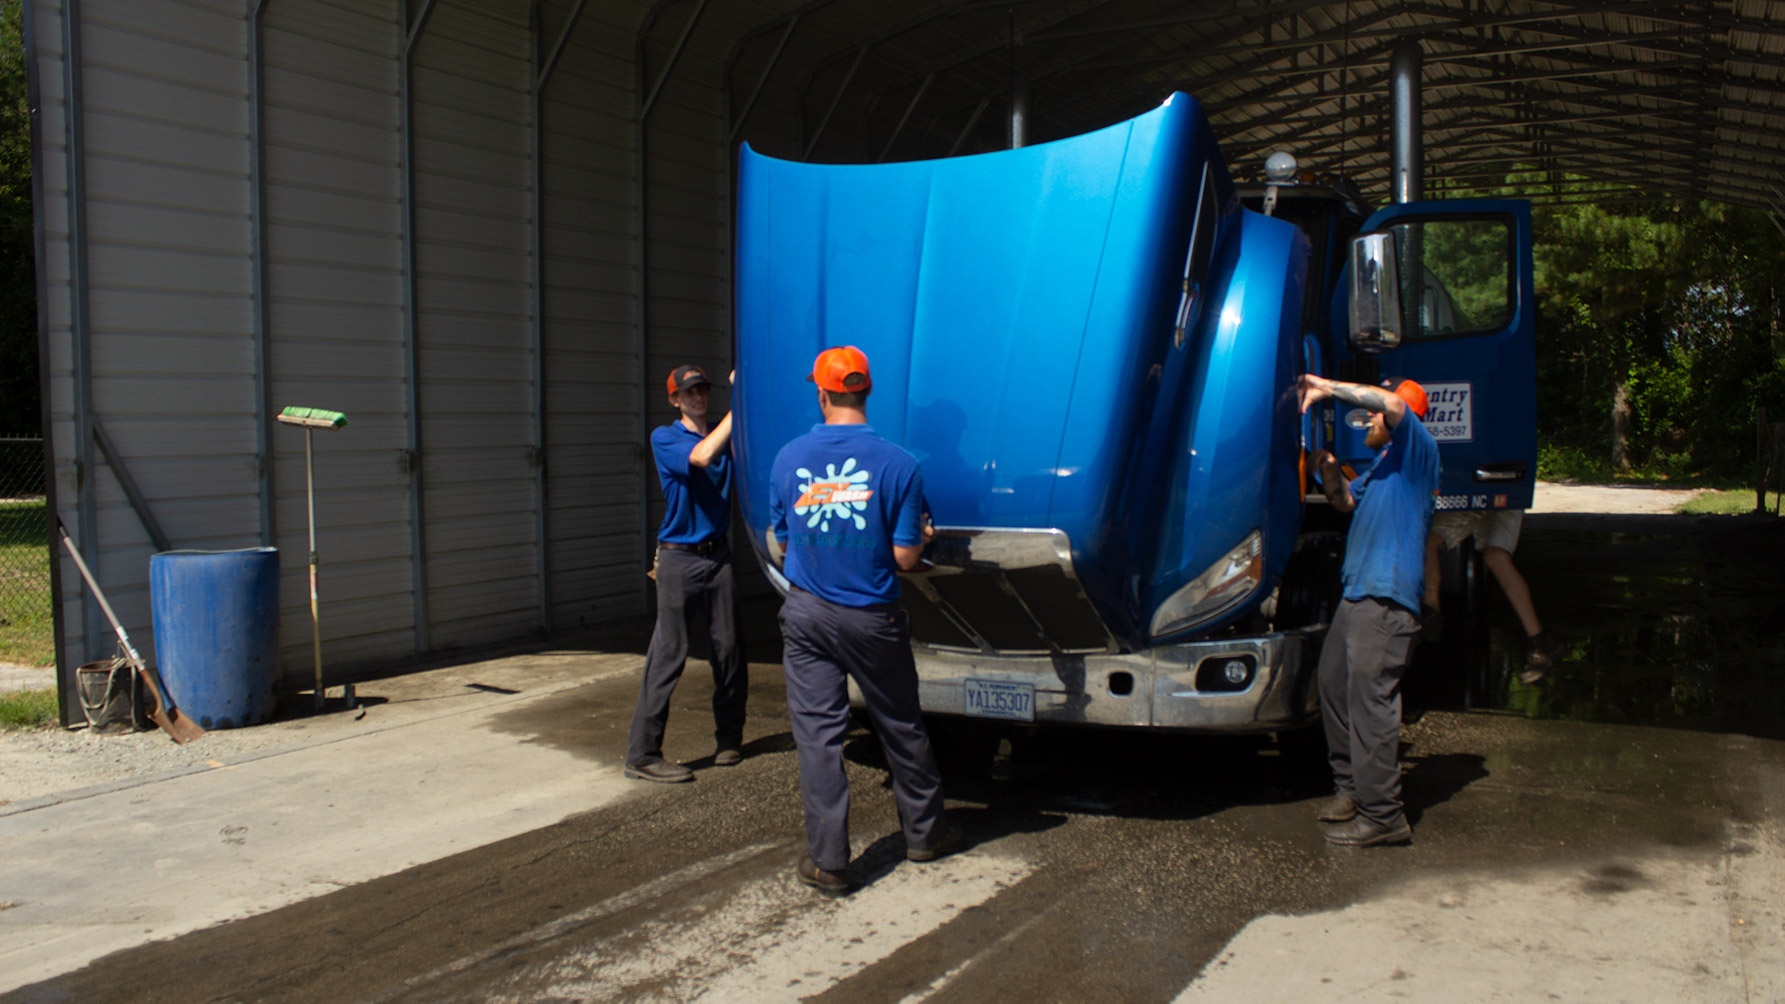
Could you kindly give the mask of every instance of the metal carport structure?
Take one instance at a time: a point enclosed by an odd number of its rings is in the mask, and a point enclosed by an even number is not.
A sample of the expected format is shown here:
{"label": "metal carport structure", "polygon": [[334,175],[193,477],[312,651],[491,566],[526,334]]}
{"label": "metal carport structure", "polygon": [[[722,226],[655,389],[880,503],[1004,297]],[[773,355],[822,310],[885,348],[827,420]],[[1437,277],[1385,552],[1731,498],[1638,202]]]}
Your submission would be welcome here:
{"label": "metal carport structure", "polygon": [[[1388,192],[1389,59],[1399,43],[1414,39],[1423,49],[1428,188],[1440,191],[1502,181],[1515,167],[1536,176],[1532,199],[1561,201],[1585,183],[1777,209],[1785,199],[1780,127],[1785,124],[1785,3],[1745,0],[1714,4],[1534,2],[1309,2],[1208,3],[1060,2],[951,4],[869,24],[847,0],[816,0],[748,31],[729,58],[728,84],[735,104],[756,87],[766,66],[785,87],[782,155],[850,161],[941,156],[1003,146],[1012,116],[1023,121],[1029,142],[1077,134],[1137,114],[1178,89],[1198,96],[1238,171],[1280,148],[1349,177],[1378,199]],[[751,130],[765,112],[743,99]]]}
{"label": "metal carport structure", "polygon": [[[929,3],[725,0],[26,0],[36,130],[40,331],[52,510],[68,525],[135,638],[149,637],[148,554],[162,548],[280,546],[285,562],[281,659],[294,688],[308,675],[301,443],[270,421],[288,403],[345,410],[354,425],[328,439],[318,465],[327,655],[335,676],[635,617],[649,606],[644,572],[658,506],[644,432],[668,416],[655,389],[663,371],[686,358],[721,367],[730,355],[730,209],[733,151],[741,140],[773,155],[840,162],[942,156],[1055,138],[1110,124],[1183,89],[1205,102],[1236,171],[1247,175],[1278,147],[1323,170],[1344,171],[1379,201],[1388,191],[1389,54],[1410,38],[1425,50],[1426,191],[1437,195],[1524,174],[1537,201],[1672,194],[1779,210],[1785,199],[1785,3],[1761,0],[1714,3],[1388,2],[1071,0]],[[109,649],[108,631],[66,563],[56,570],[59,662],[66,694],[76,665]]]}

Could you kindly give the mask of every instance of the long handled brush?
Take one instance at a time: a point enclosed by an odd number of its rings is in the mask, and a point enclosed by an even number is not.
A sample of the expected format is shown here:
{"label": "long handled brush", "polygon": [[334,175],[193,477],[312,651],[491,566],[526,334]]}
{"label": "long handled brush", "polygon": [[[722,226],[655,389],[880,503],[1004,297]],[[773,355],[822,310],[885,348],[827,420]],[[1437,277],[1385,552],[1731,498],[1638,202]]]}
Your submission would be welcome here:
{"label": "long handled brush", "polygon": [[[339,412],[296,406],[284,408],[276,418],[281,423],[303,428],[305,433],[308,529],[309,533],[309,591],[313,628],[314,676],[314,709],[320,713],[325,702],[325,689],[323,684],[319,608],[319,566],[316,539],[313,462],[313,434],[316,429],[339,429],[349,424],[346,416]],[[347,685],[344,696],[348,704],[353,704],[353,686]]]}

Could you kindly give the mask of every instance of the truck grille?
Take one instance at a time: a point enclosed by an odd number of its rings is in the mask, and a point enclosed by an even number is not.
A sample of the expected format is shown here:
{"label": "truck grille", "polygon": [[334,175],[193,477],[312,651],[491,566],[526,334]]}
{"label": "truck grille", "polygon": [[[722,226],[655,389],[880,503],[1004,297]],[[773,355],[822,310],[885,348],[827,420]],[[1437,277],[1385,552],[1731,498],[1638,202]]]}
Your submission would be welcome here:
{"label": "truck grille", "polygon": [[1024,530],[953,528],[939,531],[926,556],[934,566],[929,572],[903,576],[902,604],[910,614],[913,639],[931,647],[1008,654],[1115,652],[1116,647],[1073,572],[1070,544],[1065,534],[1053,529]]}

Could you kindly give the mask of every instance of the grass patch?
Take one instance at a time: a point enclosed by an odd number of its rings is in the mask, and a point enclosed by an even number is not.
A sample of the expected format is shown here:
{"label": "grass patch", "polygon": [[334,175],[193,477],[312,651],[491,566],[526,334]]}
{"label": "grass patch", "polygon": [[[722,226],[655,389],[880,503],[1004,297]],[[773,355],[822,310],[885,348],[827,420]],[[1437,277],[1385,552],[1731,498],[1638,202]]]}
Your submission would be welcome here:
{"label": "grass patch", "polygon": [[[1683,489],[1701,488],[1739,491],[1746,485],[1743,477],[1714,476],[1684,469],[1680,465],[1660,462],[1624,471],[1617,470],[1605,455],[1573,447],[1539,444],[1538,478],[1545,481],[1597,485],[1634,485]],[[1750,502],[1751,509],[1752,487],[1748,487]]]}
{"label": "grass patch", "polygon": [[59,722],[57,692],[53,689],[0,693],[0,730],[14,730],[44,727]]}
{"label": "grass patch", "polygon": [[1543,444],[1539,447],[1537,478],[1547,481],[1563,481],[1587,484],[1607,484],[1614,480],[1614,469],[1606,458],[1572,447],[1554,446]]}
{"label": "grass patch", "polygon": [[[1707,492],[1676,507],[1675,512],[1693,514],[1745,514],[1755,511],[1756,492],[1752,487],[1741,490],[1715,491]],[[1765,500],[1768,513],[1780,508],[1780,493],[1768,492]]]}
{"label": "grass patch", "polygon": [[34,666],[51,665],[54,660],[53,626],[48,542],[44,499],[0,502],[0,662]]}

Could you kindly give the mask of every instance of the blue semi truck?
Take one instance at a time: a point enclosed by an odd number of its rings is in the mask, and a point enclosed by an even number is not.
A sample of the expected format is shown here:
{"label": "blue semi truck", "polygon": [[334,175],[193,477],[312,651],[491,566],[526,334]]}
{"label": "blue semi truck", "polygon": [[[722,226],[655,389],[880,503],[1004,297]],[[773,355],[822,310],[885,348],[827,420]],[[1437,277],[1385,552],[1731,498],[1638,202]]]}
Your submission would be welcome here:
{"label": "blue semi truck", "polygon": [[[923,162],[820,166],[740,152],[736,272],[738,480],[746,531],[760,558],[766,555],[769,468],[779,448],[818,420],[807,369],[823,347],[853,343],[873,361],[872,426],[919,457],[938,537],[926,552],[929,570],[902,578],[926,713],[1010,721],[1221,732],[1286,731],[1317,717],[1313,666],[1337,593],[1345,523],[1308,480],[1307,451],[1326,447],[1355,468],[1367,464],[1362,415],[1299,410],[1294,384],[1304,370],[1361,382],[1411,377],[1426,385],[1443,463],[1440,508],[1528,508],[1535,476],[1532,270],[1529,204],[1507,200],[1405,202],[1371,213],[1343,183],[1323,184],[1274,158],[1266,183],[1236,186],[1197,101],[1178,93],[1153,112],[1083,136],[1009,151]],[[847,518],[848,502],[801,516]]]}

